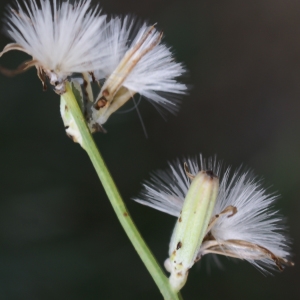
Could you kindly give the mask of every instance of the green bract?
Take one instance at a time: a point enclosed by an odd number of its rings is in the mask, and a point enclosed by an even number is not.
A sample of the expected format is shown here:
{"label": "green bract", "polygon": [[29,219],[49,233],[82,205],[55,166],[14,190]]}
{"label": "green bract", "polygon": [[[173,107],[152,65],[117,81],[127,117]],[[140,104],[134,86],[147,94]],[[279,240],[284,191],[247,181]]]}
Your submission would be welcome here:
{"label": "green bract", "polygon": [[165,265],[166,269],[171,273],[169,280],[172,287],[178,292],[184,285],[187,279],[189,269],[192,267],[197,257],[198,252],[203,239],[206,233],[212,214],[218,193],[219,189],[219,181],[218,177],[214,175],[212,171],[201,171],[195,176],[188,174],[192,181],[184,202],[183,207],[174,229],[169,248],[169,258],[166,260]]}

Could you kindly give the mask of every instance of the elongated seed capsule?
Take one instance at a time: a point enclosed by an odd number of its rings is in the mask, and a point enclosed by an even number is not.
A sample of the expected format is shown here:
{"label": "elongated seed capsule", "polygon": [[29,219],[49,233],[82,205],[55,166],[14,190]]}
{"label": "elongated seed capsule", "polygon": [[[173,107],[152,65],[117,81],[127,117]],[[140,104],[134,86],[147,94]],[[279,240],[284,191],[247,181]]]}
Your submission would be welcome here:
{"label": "elongated seed capsule", "polygon": [[179,291],[184,285],[187,279],[189,269],[193,266],[201,244],[206,232],[211,217],[218,193],[219,187],[219,178],[211,171],[200,171],[193,179],[185,199],[182,210],[174,228],[169,248],[169,257],[165,263],[165,267],[171,274],[169,278],[170,283],[174,290]]}

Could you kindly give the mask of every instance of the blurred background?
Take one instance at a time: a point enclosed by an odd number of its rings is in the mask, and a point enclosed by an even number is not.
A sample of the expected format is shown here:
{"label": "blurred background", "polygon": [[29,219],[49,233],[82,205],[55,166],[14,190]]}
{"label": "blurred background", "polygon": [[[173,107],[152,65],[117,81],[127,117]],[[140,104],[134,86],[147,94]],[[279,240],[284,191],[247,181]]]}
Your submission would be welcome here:
{"label": "blurred background", "polygon": [[[299,265],[300,243],[300,176],[300,117],[300,2],[295,0],[246,0],[242,1],[174,0],[102,0],[103,13],[112,14],[132,14],[157,25],[165,34],[164,41],[173,47],[176,59],[184,63],[190,72],[184,81],[193,86],[189,95],[183,98],[181,110],[176,118],[170,114],[166,123],[151,104],[143,100],[139,107],[149,137],[146,138],[136,112],[113,115],[105,125],[108,134],[95,134],[97,144],[139,229],[161,265],[167,257],[168,245],[175,219],[170,216],[140,205],[130,200],[140,192],[142,180],[148,179],[151,171],[166,168],[167,162],[178,157],[202,153],[206,157],[214,155],[236,168],[242,164],[254,170],[256,174],[264,178],[264,186],[281,195],[275,206],[286,216],[293,242],[292,249],[296,266],[266,278],[247,262],[234,262],[224,257],[222,270],[207,261],[191,270],[188,281],[182,292],[184,299],[295,299],[300,297],[300,269]],[[0,125],[0,300],[39,299],[163,299],[123,231],[111,207],[89,159],[83,150],[66,136],[59,111],[59,98],[50,88],[44,93],[34,69],[14,78],[0,77],[1,102]],[[23,53],[11,52],[1,58],[0,65],[13,69],[27,57]],[[1,50],[10,41],[2,32],[0,43]],[[3,16],[8,1],[1,1],[0,10]]]}

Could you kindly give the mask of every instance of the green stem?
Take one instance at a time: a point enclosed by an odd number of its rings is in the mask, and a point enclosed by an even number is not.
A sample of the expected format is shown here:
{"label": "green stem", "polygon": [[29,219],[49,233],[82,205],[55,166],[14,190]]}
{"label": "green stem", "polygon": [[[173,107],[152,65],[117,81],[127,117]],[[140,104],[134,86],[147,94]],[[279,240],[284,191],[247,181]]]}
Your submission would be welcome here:
{"label": "green stem", "polygon": [[132,220],[126,207],[110,174],[99,152],[92,136],[88,128],[81,110],[72,91],[70,84],[67,82],[66,91],[62,96],[75,121],[75,122],[82,137],[82,146],[86,151],[90,158],[102,184],[117,216],[128,237],[142,260],[165,299],[171,300],[176,299],[182,299],[180,295],[175,292],[171,287],[167,278],[159,265],[144,241]]}

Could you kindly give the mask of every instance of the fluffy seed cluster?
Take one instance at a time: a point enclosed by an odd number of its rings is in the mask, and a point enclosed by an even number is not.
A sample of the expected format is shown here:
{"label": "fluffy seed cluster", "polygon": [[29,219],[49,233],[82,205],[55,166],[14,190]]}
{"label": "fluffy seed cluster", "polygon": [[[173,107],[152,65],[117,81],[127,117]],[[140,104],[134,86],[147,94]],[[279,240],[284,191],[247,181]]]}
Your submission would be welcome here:
{"label": "fluffy seed cluster", "polygon": [[[177,82],[177,77],[183,74],[185,70],[181,64],[175,62],[170,49],[161,43],[162,34],[153,27],[143,24],[138,27],[136,20],[128,16],[124,18],[116,17],[110,19],[105,15],[101,15],[99,7],[91,8],[91,0],[80,0],[72,4],[68,1],[64,2],[57,0],[41,0],[39,7],[35,0],[24,1],[24,9],[18,2],[15,8],[9,7],[5,22],[8,34],[15,42],[6,46],[0,55],[12,50],[22,51],[32,56],[32,60],[24,63],[15,71],[8,71],[1,67],[2,72],[11,75],[22,72],[33,66],[37,67],[38,75],[45,87],[46,77],[55,87],[55,91],[60,94],[65,93],[65,80],[74,73],[84,73],[84,81],[88,78],[95,79],[107,81],[95,103],[97,110],[103,108],[99,113],[97,112],[94,117],[99,119],[99,124],[104,123],[112,112],[119,108],[137,92],[148,99],[172,112],[178,109],[176,103],[178,99],[173,95],[185,93],[186,85]],[[115,96],[122,87],[124,93],[114,101]],[[161,93],[173,93],[171,100]],[[93,103],[93,97],[89,86],[88,95]]]}
{"label": "fluffy seed cluster", "polygon": [[[111,55],[106,62],[105,69],[101,69],[95,72],[96,79],[106,79],[113,74],[115,78],[122,78],[122,86],[130,90],[133,94],[138,93],[147,98],[164,107],[171,112],[175,112],[178,108],[175,104],[176,100],[175,94],[184,94],[186,90],[186,86],[175,79],[182,75],[185,71],[184,67],[179,63],[175,63],[171,49],[161,43],[162,33],[158,31],[153,27],[150,27],[146,24],[139,25],[137,21],[127,16],[124,18],[117,17],[111,19],[108,23],[108,39],[107,46]],[[172,101],[167,98],[163,93],[171,94]]]}
{"label": "fluffy seed cluster", "polygon": [[289,255],[289,240],[286,235],[286,228],[280,215],[274,210],[273,205],[277,196],[268,194],[260,182],[249,172],[243,172],[240,168],[230,176],[230,167],[225,172],[221,172],[221,165],[217,163],[215,159],[210,159],[206,161],[200,155],[200,160],[195,159],[179,160],[169,164],[169,169],[165,171],[159,171],[152,174],[151,179],[143,184],[143,190],[135,201],[172,215],[179,217],[183,206],[184,200],[190,185],[190,181],[185,172],[183,166],[185,161],[191,172],[195,174],[202,170],[211,170],[220,177],[220,186],[217,198],[206,237],[203,239],[197,259],[208,253],[213,253],[246,260],[263,271],[276,268],[282,269],[283,265],[293,265],[287,259]]}
{"label": "fluffy seed cluster", "polygon": [[100,67],[108,53],[102,43],[102,37],[105,27],[105,16],[100,16],[100,10],[96,7],[93,11],[90,7],[90,0],[82,0],[73,5],[68,2],[41,0],[41,4],[40,9],[34,0],[30,0],[29,3],[24,2],[25,9],[24,10],[18,2],[16,9],[9,7],[6,19],[7,32],[16,43],[7,45],[1,54],[11,50],[19,50],[27,53],[32,56],[32,60],[29,64],[20,66],[19,72],[31,66],[36,66],[39,72],[39,77],[43,80],[46,74],[49,78],[51,83],[56,87],[58,91],[64,91],[62,84],[65,79],[74,72],[86,72]]}

